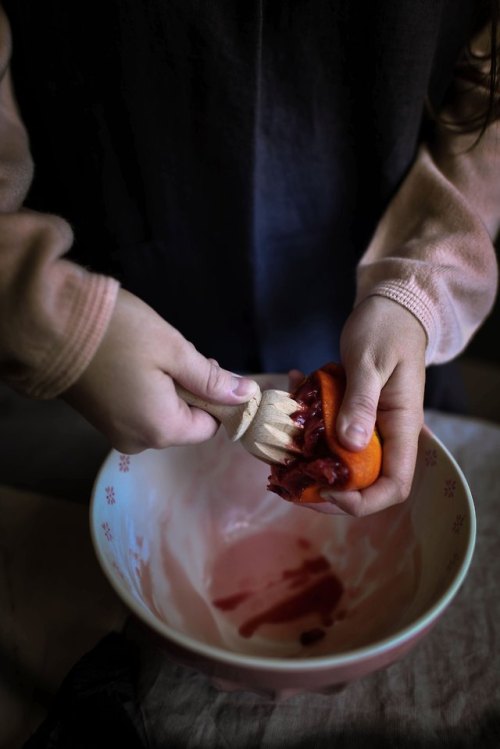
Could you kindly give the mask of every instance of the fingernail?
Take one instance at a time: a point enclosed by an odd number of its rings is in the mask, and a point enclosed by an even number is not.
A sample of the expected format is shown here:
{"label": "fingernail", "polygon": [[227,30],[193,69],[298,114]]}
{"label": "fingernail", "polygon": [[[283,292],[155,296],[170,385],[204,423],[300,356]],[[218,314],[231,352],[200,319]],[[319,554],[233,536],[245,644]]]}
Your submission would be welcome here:
{"label": "fingernail", "polygon": [[349,514],[339,506],[333,496],[330,496],[326,493],[322,493],[321,495],[324,500],[329,504],[333,511],[332,514],[343,515]]}
{"label": "fingernail", "polygon": [[345,430],[345,435],[354,443],[360,446],[364,446],[366,442],[367,438],[367,434],[366,430],[362,425],[355,423],[350,423]]}
{"label": "fingernail", "polygon": [[233,383],[232,391],[236,396],[241,397],[249,397],[255,393],[257,388],[257,385],[255,381],[244,377],[233,376]]}

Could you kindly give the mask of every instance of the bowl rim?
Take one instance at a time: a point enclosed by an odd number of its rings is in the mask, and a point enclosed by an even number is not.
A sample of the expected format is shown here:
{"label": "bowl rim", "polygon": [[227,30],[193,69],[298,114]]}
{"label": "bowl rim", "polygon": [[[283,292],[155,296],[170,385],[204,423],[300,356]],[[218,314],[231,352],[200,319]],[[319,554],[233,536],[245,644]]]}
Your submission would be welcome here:
{"label": "bowl rim", "polygon": [[428,610],[409,625],[387,637],[370,644],[338,654],[305,657],[301,658],[251,655],[238,653],[222,647],[201,642],[176,630],[160,620],[148,609],[142,607],[130,593],[121,585],[101,548],[101,542],[97,535],[97,525],[95,521],[97,488],[101,482],[101,477],[112,457],[120,453],[112,448],[103,462],[93,483],[89,509],[89,518],[91,541],[99,564],[106,578],[119,598],[137,618],[148,626],[157,634],[190,652],[233,667],[254,670],[293,673],[328,670],[355,665],[390,653],[418,639],[433,626],[455,597],[462,585],[472,562],[476,541],[477,527],[475,507],[471,491],[462,469],[444,444],[425,423],[421,431],[439,446],[460,476],[465,492],[469,513],[470,533],[462,562],[457,569],[447,589]]}

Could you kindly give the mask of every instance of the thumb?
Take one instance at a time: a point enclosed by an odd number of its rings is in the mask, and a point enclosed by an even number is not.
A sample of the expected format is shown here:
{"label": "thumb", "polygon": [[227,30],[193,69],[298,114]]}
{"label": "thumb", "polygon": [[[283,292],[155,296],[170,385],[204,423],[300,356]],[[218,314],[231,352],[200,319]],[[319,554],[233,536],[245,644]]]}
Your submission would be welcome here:
{"label": "thumb", "polygon": [[241,376],[220,367],[217,361],[206,358],[195,349],[190,347],[183,358],[182,363],[176,367],[178,374],[174,375],[177,382],[185,388],[200,397],[211,402],[230,405],[243,403],[247,401],[258,392],[259,388],[258,384],[250,378]]}
{"label": "thumb", "polygon": [[346,388],[343,400],[337,417],[336,426],[337,436],[345,448],[355,451],[363,449],[368,443],[374,431],[377,414],[377,409],[381,391],[381,387],[378,377],[366,370],[357,366],[353,368],[345,368],[346,376]]}

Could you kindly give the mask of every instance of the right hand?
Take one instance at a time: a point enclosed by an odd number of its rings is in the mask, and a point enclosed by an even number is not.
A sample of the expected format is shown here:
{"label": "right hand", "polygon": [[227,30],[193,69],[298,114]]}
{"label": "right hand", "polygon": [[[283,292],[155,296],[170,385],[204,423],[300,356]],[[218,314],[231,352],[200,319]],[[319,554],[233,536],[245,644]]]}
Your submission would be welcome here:
{"label": "right hand", "polygon": [[137,297],[122,289],[118,293],[117,304],[107,330],[92,360],[78,380],[61,396],[111,441],[112,446],[120,452],[131,454],[150,448],[163,448],[168,446],[201,442],[213,436],[219,425],[215,419],[204,411],[190,407],[176,395],[175,382],[204,399],[220,404],[235,405],[248,401],[258,388],[253,380],[240,377],[222,368],[213,360],[206,358],[174,328]]}

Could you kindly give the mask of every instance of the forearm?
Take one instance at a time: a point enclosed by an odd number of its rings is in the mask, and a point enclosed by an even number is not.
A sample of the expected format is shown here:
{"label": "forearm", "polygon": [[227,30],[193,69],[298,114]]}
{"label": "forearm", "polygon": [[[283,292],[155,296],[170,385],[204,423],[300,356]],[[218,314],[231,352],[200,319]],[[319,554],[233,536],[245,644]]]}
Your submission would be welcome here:
{"label": "forearm", "polygon": [[56,396],[75,381],[88,364],[101,340],[113,311],[118,285],[113,279],[89,273],[80,267],[61,258],[71,244],[72,234],[68,225],[57,217],[26,211],[0,215],[0,374],[3,380],[20,392],[33,397],[48,398]]}
{"label": "forearm", "polygon": [[478,133],[466,135],[449,126],[462,120],[473,112],[483,111],[487,94],[484,88],[457,78],[455,89],[443,114],[449,123],[447,127],[438,124],[434,141],[422,147],[412,168],[382,219],[358,269],[357,303],[374,294],[387,297],[403,305],[419,319],[427,334],[426,363],[431,364],[450,360],[461,352],[492,309],[496,294],[498,271],[493,241],[500,225],[500,128],[497,120],[489,125],[478,145],[470,148]]}

